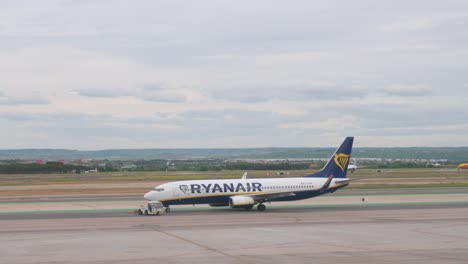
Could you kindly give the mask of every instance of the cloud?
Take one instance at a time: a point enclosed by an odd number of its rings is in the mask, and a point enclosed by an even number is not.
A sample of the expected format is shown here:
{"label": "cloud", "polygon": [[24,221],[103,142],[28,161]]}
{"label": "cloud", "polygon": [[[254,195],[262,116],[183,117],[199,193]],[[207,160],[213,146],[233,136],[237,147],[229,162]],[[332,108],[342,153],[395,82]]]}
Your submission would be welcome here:
{"label": "cloud", "polygon": [[108,122],[114,119],[112,116],[106,115],[94,115],[86,114],[78,112],[63,112],[59,113],[53,112],[46,112],[38,113],[34,112],[18,111],[14,111],[16,112],[2,113],[0,114],[0,118],[15,122],[30,121],[40,124],[44,124],[44,122],[50,122],[56,124],[69,124],[72,126],[85,122],[94,122],[99,123]]}
{"label": "cloud", "polygon": [[433,95],[433,91],[427,87],[423,85],[390,85],[382,90],[383,93],[393,96],[413,97],[424,96],[428,96]]}
{"label": "cloud", "polygon": [[137,97],[143,100],[148,101],[157,102],[178,103],[182,103],[187,100],[185,95],[179,91],[172,87],[169,87],[161,83],[154,83],[150,84],[145,84],[143,88],[138,91]]}
{"label": "cloud", "polygon": [[125,0],[116,2],[106,1],[31,2],[27,5],[14,2],[0,2],[0,66],[2,70],[0,104],[1,145],[6,147],[57,146],[78,148],[155,147],[330,146],[340,142],[336,139],[353,133],[360,144],[368,146],[387,139],[392,144],[441,144],[456,145],[468,132],[465,126],[468,95],[468,35],[464,33],[468,24],[468,4],[462,1],[443,3],[433,0],[423,2],[393,1],[389,3],[298,0],[295,4],[262,0],[246,4],[234,1],[161,2],[143,1],[138,5]]}
{"label": "cloud", "polygon": [[421,15],[409,17],[401,18],[391,23],[381,25],[380,29],[384,31],[395,32],[410,32],[426,30],[432,29],[446,25],[454,25],[462,23],[466,23],[466,19],[468,18],[467,14],[462,12],[458,13],[457,11],[453,12],[449,13],[435,14],[430,16],[426,15]]}
{"label": "cloud", "polygon": [[48,99],[45,98],[38,95],[24,96],[12,96],[6,95],[1,90],[0,93],[0,105],[45,105],[50,103]]}
{"label": "cloud", "polygon": [[144,88],[126,89],[81,89],[77,91],[73,91],[72,94],[77,94],[81,96],[89,97],[106,98],[113,98],[126,97],[128,96],[137,98],[145,101],[154,102],[177,103],[182,103],[186,101],[186,97],[178,91],[170,90],[158,85],[150,84],[143,87]]}
{"label": "cloud", "polygon": [[293,83],[280,85],[276,84],[268,85],[263,84],[255,85],[248,84],[248,85],[236,87],[230,87],[223,89],[214,89],[208,92],[210,96],[217,99],[247,103],[251,103],[273,101],[300,101],[327,100],[339,100],[357,98],[361,98],[367,96],[369,91],[353,87],[343,87],[336,85],[325,84],[321,85],[309,85]]}
{"label": "cloud", "polygon": [[127,96],[131,96],[134,94],[130,91],[128,91],[120,89],[82,89],[76,92],[79,95],[89,97],[109,98],[113,98]]}

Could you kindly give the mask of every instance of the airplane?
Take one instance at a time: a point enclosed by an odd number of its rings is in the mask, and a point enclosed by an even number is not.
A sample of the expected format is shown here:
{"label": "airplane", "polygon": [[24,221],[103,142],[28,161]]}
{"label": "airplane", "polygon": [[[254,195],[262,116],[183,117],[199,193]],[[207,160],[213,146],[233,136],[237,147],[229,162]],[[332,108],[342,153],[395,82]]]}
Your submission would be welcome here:
{"label": "airplane", "polygon": [[353,172],[357,169],[358,169],[358,166],[353,164],[349,164],[351,165],[348,165],[348,171]]}
{"label": "airplane", "polygon": [[277,178],[266,178],[248,179],[246,173],[239,179],[234,179],[194,180],[171,182],[159,185],[144,195],[144,198],[149,201],[158,201],[162,203],[165,208],[166,212],[170,212],[170,206],[174,205],[193,204],[208,204],[215,207],[222,206],[229,206],[232,208],[243,208],[250,211],[256,204],[257,211],[265,211],[266,207],[264,203],[279,201],[290,201],[306,199],[333,192],[348,185],[351,180],[346,177],[353,143],[355,137],[347,137],[340,146],[336,150],[329,160],[319,172],[301,177]]}

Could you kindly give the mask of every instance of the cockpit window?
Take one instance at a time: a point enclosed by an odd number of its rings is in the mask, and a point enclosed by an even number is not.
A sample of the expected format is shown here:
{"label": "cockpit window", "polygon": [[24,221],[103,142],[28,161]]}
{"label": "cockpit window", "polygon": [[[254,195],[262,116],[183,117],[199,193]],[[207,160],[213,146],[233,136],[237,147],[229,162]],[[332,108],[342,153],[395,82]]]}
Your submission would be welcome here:
{"label": "cockpit window", "polygon": [[158,191],[159,192],[164,191],[164,188],[154,188],[154,191]]}

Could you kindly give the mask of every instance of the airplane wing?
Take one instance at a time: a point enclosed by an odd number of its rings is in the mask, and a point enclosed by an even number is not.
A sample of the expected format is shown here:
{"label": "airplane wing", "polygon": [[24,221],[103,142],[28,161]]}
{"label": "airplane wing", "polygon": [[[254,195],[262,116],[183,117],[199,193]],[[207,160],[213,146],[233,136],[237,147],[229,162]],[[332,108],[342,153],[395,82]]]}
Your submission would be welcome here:
{"label": "airplane wing", "polygon": [[[350,179],[347,180],[335,181],[336,184],[340,184],[349,183],[350,181],[354,181]],[[353,179],[355,180],[357,179]]]}
{"label": "airplane wing", "polygon": [[[296,196],[295,192],[288,191],[286,192],[279,192],[262,194],[250,195],[250,197],[254,199],[257,202],[264,202],[268,201],[272,199],[278,198],[292,196]],[[331,182],[334,176],[332,173],[328,178],[327,180],[319,190],[324,191],[329,188]]]}
{"label": "airplane wing", "polygon": [[293,192],[289,192],[279,192],[263,194],[251,195],[249,196],[252,198],[257,202],[264,202],[277,198],[292,196],[293,196],[297,195]]}
{"label": "airplane wing", "polygon": [[[248,195],[252,198],[257,202],[264,202],[277,198],[292,196],[295,196],[296,194],[295,192],[289,191],[285,191],[287,192],[282,192],[266,193],[262,194]],[[323,191],[327,189],[329,186],[332,178],[333,178],[333,174],[319,190]]]}
{"label": "airplane wing", "polygon": [[350,179],[344,180],[335,181],[335,183],[339,184],[342,183],[349,183],[349,182],[358,180],[370,178],[369,176],[365,176],[367,177],[362,177]]}

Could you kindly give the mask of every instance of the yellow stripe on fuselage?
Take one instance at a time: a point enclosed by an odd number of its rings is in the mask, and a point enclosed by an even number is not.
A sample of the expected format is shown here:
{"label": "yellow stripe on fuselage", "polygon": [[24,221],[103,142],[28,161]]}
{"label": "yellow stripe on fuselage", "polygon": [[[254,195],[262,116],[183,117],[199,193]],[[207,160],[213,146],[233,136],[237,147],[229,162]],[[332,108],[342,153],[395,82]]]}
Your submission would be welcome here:
{"label": "yellow stripe on fuselage", "polygon": [[212,197],[227,196],[244,195],[248,195],[255,194],[255,195],[260,194],[269,194],[269,192],[244,192],[240,193],[220,193],[204,195],[190,196],[184,196],[168,199],[159,201],[162,202],[172,201],[179,200],[185,200],[189,199],[206,198]]}

